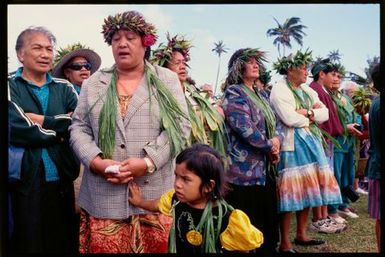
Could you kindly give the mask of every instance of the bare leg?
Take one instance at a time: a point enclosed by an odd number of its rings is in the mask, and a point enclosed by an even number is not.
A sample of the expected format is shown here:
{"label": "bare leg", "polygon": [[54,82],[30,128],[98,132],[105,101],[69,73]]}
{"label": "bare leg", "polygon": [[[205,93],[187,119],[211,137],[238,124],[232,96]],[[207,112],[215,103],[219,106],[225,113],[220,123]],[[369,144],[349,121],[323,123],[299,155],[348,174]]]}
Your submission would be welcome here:
{"label": "bare leg", "polygon": [[306,208],[304,209],[296,212],[297,226],[296,240],[306,241],[310,240],[306,233],[306,227],[308,218],[309,210],[311,208]]}
{"label": "bare leg", "polygon": [[354,190],[357,190],[359,186],[359,178],[355,178],[354,181],[354,186],[353,184]]}
{"label": "bare leg", "polygon": [[321,219],[322,219],[322,206],[316,206],[318,207],[313,207],[312,209],[313,217],[313,221],[317,221]]}
{"label": "bare leg", "polygon": [[285,212],[281,214],[280,221],[280,232],[281,236],[280,249],[283,250],[288,250],[293,248],[289,238],[289,234],[291,219],[291,212]]}
{"label": "bare leg", "polygon": [[328,215],[328,209],[326,205],[322,206],[321,207],[322,219],[326,219]]}

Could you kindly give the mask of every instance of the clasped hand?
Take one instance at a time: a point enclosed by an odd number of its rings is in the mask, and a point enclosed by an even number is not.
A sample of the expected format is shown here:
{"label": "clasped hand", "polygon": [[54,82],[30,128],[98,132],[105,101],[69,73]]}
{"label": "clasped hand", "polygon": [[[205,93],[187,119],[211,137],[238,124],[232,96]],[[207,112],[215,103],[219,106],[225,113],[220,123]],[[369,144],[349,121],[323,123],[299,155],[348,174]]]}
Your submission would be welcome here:
{"label": "clasped hand", "polygon": [[[116,184],[125,184],[132,180],[135,177],[141,176],[145,174],[147,170],[146,162],[141,158],[131,157],[127,159],[122,162],[115,161],[110,159],[102,159],[99,155],[91,162],[90,167],[92,171],[101,175],[106,178],[110,182]],[[119,173],[106,173],[105,170],[107,167],[112,165],[120,165]]]}

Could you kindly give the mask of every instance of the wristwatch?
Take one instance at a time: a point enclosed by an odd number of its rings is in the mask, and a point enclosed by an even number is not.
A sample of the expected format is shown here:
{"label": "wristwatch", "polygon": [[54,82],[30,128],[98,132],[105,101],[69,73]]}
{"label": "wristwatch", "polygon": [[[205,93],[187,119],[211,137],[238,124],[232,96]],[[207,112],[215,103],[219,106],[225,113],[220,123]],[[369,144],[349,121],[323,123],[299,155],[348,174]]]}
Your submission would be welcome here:
{"label": "wristwatch", "polygon": [[151,159],[147,157],[145,157],[143,158],[146,164],[147,168],[147,173],[148,173],[152,174],[156,169],[156,168]]}
{"label": "wristwatch", "polygon": [[308,118],[312,116],[314,116],[314,114],[313,110],[308,110],[307,112],[307,116]]}

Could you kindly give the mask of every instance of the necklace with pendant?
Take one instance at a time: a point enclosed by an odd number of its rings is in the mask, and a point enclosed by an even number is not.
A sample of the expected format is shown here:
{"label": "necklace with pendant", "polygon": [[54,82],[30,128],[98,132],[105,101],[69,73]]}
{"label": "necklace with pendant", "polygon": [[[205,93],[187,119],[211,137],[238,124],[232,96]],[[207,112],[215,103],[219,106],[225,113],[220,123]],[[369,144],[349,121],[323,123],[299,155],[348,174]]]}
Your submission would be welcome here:
{"label": "necklace with pendant", "polygon": [[213,216],[208,214],[212,214],[212,205],[211,201],[209,201],[206,206],[203,212],[200,220],[197,226],[193,229],[188,232],[187,231],[186,237],[187,241],[191,244],[195,246],[197,246],[201,245],[203,241],[203,237],[201,232],[204,224],[207,220],[208,216]]}

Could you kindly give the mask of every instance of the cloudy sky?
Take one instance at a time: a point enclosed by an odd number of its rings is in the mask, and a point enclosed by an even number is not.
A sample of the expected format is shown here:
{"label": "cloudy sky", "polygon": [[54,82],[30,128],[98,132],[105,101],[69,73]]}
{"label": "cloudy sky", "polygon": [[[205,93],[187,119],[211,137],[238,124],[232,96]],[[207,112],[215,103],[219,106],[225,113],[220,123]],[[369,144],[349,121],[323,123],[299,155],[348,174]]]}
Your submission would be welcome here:
{"label": "cloudy sky", "polygon": [[[266,37],[266,30],[276,27],[275,17],[282,25],[287,18],[294,17],[299,17],[306,26],[302,49],[311,48],[314,57],[320,56],[325,57],[330,51],[337,50],[342,54],[342,62],[347,70],[362,75],[367,64],[366,60],[380,55],[380,4],[240,4],[222,5],[194,4],[192,5],[8,5],[8,70],[12,71],[21,65],[17,60],[14,48],[17,36],[23,30],[29,26],[44,26],[53,32],[57,39],[57,47],[63,47],[76,42],[81,42],[96,51],[102,58],[102,67],[107,67],[113,64],[113,59],[111,49],[104,41],[101,32],[104,17],[128,10],[136,10],[141,12],[148,20],[157,26],[159,38],[155,46],[166,40],[165,34],[168,30],[172,36],[178,33],[191,40],[194,46],[191,50],[190,73],[191,77],[200,85],[204,83],[215,84],[218,64],[218,56],[212,50],[214,43],[222,39],[229,52],[222,55],[221,62],[219,80],[224,80],[227,72],[227,63],[232,53],[238,49],[246,47],[260,48],[267,51],[268,67],[277,59],[278,51],[273,44],[274,38]],[[292,46],[287,52],[296,51],[302,47],[293,41]],[[279,79],[279,75],[273,75],[273,81]]]}

